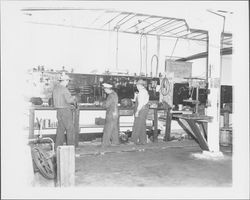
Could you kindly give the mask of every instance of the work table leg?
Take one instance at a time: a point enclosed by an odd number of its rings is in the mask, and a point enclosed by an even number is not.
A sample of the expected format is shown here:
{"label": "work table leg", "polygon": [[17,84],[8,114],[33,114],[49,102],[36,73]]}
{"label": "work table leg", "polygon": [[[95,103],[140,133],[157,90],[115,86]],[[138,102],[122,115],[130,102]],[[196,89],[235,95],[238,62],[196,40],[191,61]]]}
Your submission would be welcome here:
{"label": "work table leg", "polygon": [[154,109],[154,127],[153,138],[153,142],[158,142],[158,116],[157,109]]}
{"label": "work table leg", "polygon": [[79,143],[79,134],[80,130],[79,125],[79,111],[77,108],[74,112],[74,123],[75,137],[75,146],[78,147]]}
{"label": "work table leg", "polygon": [[165,134],[164,141],[170,141],[171,128],[172,114],[171,112],[170,114],[170,109],[167,109],[166,123],[165,130]]}

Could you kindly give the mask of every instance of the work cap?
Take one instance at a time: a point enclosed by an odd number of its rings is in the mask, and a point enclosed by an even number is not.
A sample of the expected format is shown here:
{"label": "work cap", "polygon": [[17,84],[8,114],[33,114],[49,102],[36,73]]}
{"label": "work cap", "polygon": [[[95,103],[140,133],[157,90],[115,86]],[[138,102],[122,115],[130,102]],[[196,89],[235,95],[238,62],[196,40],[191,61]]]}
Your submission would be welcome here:
{"label": "work cap", "polygon": [[71,80],[69,76],[63,73],[59,78],[59,81],[70,80]]}
{"label": "work cap", "polygon": [[102,84],[104,88],[108,88],[109,89],[113,87],[112,85],[107,83],[104,83]]}
{"label": "work cap", "polygon": [[146,84],[144,80],[141,79],[137,81],[136,85],[141,85],[145,87]]}

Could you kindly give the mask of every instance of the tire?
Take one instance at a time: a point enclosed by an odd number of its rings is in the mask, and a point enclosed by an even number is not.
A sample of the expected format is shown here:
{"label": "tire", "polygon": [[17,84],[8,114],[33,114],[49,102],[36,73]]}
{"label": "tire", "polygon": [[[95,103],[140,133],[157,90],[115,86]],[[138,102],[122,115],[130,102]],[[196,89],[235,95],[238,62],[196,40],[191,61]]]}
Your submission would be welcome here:
{"label": "tire", "polygon": [[39,170],[39,171],[45,178],[50,179],[55,179],[56,175],[55,171],[55,167],[52,162],[52,158],[49,158],[43,150],[37,147],[33,147],[31,151],[32,153],[32,157],[35,164]]}
{"label": "tire", "polygon": [[160,91],[163,96],[169,95],[168,94],[170,91],[170,84],[167,78],[166,77],[162,80],[161,87]]}

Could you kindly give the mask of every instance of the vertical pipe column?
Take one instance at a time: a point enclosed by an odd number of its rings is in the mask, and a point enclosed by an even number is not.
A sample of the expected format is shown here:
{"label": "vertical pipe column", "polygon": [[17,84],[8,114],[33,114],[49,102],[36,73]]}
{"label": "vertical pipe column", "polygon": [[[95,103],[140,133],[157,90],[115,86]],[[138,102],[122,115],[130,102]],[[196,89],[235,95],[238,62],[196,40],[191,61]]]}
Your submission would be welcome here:
{"label": "vertical pipe column", "polygon": [[119,30],[117,27],[117,33],[116,37],[117,35],[116,42],[116,70],[118,70],[118,51],[119,43],[118,45],[119,39],[118,35],[119,37]]}
{"label": "vertical pipe column", "polygon": [[156,67],[156,75],[155,75],[157,78],[158,74],[158,69],[160,61],[160,36],[157,36],[157,53],[158,63]]}

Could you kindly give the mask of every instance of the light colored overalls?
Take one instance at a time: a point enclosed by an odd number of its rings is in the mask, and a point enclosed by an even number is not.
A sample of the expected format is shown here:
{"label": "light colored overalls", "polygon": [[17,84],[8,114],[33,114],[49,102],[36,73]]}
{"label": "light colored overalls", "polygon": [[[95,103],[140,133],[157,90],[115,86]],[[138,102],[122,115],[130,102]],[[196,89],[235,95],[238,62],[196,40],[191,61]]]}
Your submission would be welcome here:
{"label": "light colored overalls", "polygon": [[[147,104],[142,107],[143,108],[139,111],[138,116],[139,117],[135,117],[132,132],[132,141],[136,144],[146,144],[147,140],[146,129],[146,120],[149,110],[149,105]],[[137,110],[138,104],[138,98],[136,98],[135,107],[135,111]]]}

